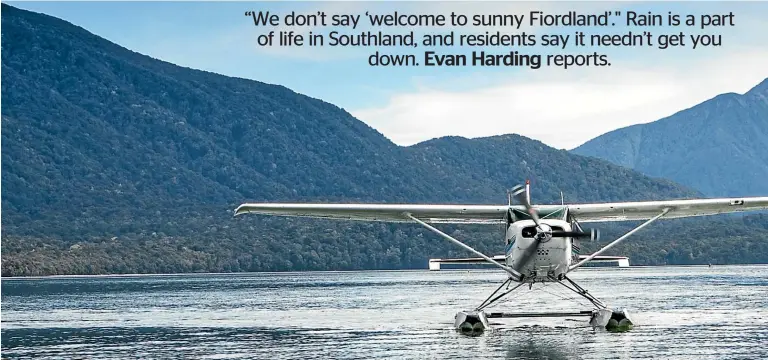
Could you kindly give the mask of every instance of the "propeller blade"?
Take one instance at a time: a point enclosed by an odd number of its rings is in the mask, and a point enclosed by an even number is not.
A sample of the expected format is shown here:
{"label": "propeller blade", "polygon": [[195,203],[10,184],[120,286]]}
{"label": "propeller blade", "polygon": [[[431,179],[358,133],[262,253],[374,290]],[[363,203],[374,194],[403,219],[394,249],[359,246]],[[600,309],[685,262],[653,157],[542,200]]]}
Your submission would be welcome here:
{"label": "propeller blade", "polygon": [[517,185],[512,189],[512,193],[514,197],[517,202],[523,204],[527,211],[527,212],[534,222],[539,230],[541,231],[542,229],[537,212],[531,205],[529,201],[527,196],[525,187],[522,185]]}
{"label": "propeller blade", "polygon": [[527,198],[525,188],[523,185],[516,185],[511,191],[513,196],[517,202],[518,202],[526,206],[526,208],[530,206],[530,205]]}
{"label": "propeller blade", "polygon": [[552,231],[552,237],[561,237],[584,238],[588,238],[592,241],[597,241],[599,238],[599,229],[589,229],[589,232],[577,231],[569,231],[571,232],[563,231]]}

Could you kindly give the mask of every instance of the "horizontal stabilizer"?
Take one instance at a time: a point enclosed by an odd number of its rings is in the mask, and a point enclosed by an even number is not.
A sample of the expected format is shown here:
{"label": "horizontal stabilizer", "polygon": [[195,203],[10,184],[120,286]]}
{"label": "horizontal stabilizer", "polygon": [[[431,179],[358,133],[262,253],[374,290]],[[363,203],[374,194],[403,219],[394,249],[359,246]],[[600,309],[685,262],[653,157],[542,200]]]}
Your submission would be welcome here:
{"label": "horizontal stabilizer", "polygon": [[[621,256],[597,256],[588,262],[617,262],[619,267],[629,267],[629,258]],[[589,255],[579,255],[579,261],[583,260],[589,257]]]}
{"label": "horizontal stabilizer", "polygon": [[[429,259],[429,270],[440,270],[441,264],[490,264],[485,259],[478,257],[474,258],[465,258],[443,259]],[[505,260],[505,255],[495,255],[497,256],[490,257],[495,261],[503,264]]]}

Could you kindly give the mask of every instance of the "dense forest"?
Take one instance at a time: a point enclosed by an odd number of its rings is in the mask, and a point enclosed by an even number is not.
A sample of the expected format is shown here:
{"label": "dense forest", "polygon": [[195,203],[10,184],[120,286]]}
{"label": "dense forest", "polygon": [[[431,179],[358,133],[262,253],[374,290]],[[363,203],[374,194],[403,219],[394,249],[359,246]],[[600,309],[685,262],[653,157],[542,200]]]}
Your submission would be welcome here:
{"label": "dense forest", "polygon": [[[12,235],[3,237],[3,275],[146,273],[323,270],[391,269],[425,269],[429,257],[451,257],[472,255],[417,226],[405,224],[353,223],[318,220],[301,221],[258,217],[219,218],[202,216],[179,219],[175,225],[161,228],[169,232],[134,233],[118,236],[90,236],[84,238]],[[630,256],[633,265],[768,263],[768,215],[756,215],[731,219],[717,217],[711,223],[691,219],[663,221],[642,231],[609,252],[613,254]],[[448,233],[489,254],[503,253],[502,229],[494,226],[446,226],[439,226]],[[629,230],[630,224],[598,224],[607,242]],[[592,251],[606,241],[582,244],[585,252]]]}
{"label": "dense forest", "polygon": [[[506,189],[531,178],[534,203],[559,203],[561,190],[567,202],[670,199],[702,196],[698,191],[600,160],[572,154],[514,134],[478,139],[449,137],[402,148],[337,106],[298,94],[284,87],[184,68],[132,52],[62,20],[2,4],[2,275],[210,272],[425,268],[429,257],[467,255],[465,251],[414,225],[369,223],[246,216],[232,217],[236,205],[254,201],[504,203]],[[768,262],[768,219],[764,214],[664,221],[644,231],[611,252],[631,256],[633,264],[746,263]],[[490,255],[502,251],[502,228],[494,226],[440,226],[447,231]],[[604,238],[618,236],[635,224],[603,225]]]}

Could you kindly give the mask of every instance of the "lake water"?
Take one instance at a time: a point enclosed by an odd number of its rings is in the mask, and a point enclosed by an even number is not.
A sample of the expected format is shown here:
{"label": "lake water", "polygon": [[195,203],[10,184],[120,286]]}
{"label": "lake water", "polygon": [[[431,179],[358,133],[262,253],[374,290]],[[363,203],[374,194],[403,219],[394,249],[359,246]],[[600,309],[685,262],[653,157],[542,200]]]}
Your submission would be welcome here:
{"label": "lake water", "polygon": [[[637,325],[631,332],[616,334],[589,328],[585,318],[491,319],[495,329],[479,337],[465,337],[453,331],[453,318],[457,310],[472,308],[482,302],[503,280],[502,272],[491,270],[292,273],[154,276],[74,277],[23,279],[2,279],[2,358],[187,358],[324,359],[351,358],[624,359],[768,359],[768,266],[716,266],[708,267],[589,268],[572,273],[572,278],[610,306],[629,308]],[[588,302],[558,284],[526,286],[489,311],[589,310]]]}

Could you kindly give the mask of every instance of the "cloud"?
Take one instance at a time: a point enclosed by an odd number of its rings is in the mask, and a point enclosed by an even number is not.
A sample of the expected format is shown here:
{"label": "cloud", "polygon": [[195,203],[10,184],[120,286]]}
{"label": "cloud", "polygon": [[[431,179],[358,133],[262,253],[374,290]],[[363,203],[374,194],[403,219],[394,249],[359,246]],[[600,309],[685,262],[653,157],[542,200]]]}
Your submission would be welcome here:
{"label": "cloud", "polygon": [[[652,10],[665,13],[669,10],[717,13],[737,10],[737,28],[704,30],[724,34],[724,46],[718,49],[667,51],[609,48],[613,67],[598,69],[540,70],[464,68],[379,68],[367,66],[366,58],[373,48],[259,48],[255,43],[257,35],[266,29],[255,27],[242,13],[252,6],[235,3],[188,5],[161,6],[137,4],[121,17],[130,31],[116,31],[111,21],[89,23],[88,28],[113,38],[128,48],[184,66],[285,85],[314,97],[322,98],[349,109],[355,115],[400,144],[407,145],[439,136],[452,135],[475,137],[517,132],[557,147],[571,148],[593,137],[622,126],[656,120],[726,91],[743,92],[765,77],[766,54],[754,49],[766,49],[768,36],[763,19],[768,3],[733,3],[697,2],[695,8],[688,3],[566,2],[357,2],[282,2],[264,3],[255,9],[268,9],[283,13],[293,10],[308,13],[323,10],[329,13],[391,13],[397,11],[410,13],[527,14],[531,9],[557,14],[573,9],[587,14],[632,7],[638,11]],[[94,12],[93,5],[78,5],[78,15]],[[568,33],[573,28],[560,28],[552,31]],[[317,28],[305,27],[297,30],[306,32]]]}
{"label": "cloud", "polygon": [[605,132],[633,124],[654,121],[701,102],[724,92],[744,92],[768,76],[768,51],[747,48],[702,59],[661,63],[645,57],[636,62],[607,68],[552,69],[529,71],[506,77],[494,85],[467,90],[442,90],[439,84],[412,92],[393,95],[385,106],[354,110],[350,112],[400,145],[409,145],[436,137],[455,135],[473,138],[508,133],[514,133],[540,140],[553,147],[569,149]]}

